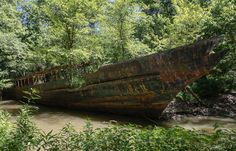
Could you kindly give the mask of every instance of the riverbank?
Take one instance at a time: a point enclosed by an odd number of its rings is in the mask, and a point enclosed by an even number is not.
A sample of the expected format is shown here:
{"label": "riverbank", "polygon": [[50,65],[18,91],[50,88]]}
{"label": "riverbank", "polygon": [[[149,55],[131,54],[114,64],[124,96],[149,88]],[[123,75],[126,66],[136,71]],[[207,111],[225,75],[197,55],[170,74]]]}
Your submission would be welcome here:
{"label": "riverbank", "polygon": [[236,118],[236,93],[232,93],[228,94],[223,94],[216,97],[205,100],[203,105],[197,103],[184,101],[178,100],[173,100],[168,106],[163,113],[161,119],[164,120],[174,120],[178,121],[184,119],[182,118],[197,116],[212,116],[217,117]]}

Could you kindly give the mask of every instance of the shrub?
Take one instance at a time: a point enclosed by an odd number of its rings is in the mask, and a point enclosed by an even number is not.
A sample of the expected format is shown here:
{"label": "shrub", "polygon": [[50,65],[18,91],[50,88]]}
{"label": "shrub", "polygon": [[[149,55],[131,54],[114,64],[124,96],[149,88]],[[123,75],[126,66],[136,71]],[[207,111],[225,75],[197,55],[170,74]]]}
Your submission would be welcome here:
{"label": "shrub", "polygon": [[31,111],[29,106],[25,105],[21,110],[16,122],[11,122],[9,113],[4,112],[0,112],[0,150],[9,151],[27,151],[35,150],[39,151],[43,150],[52,151],[103,151],[107,150],[112,151],[178,151],[192,150],[197,151],[213,151],[232,150],[236,150],[236,130],[231,130],[216,128],[215,132],[210,134],[202,131],[189,130],[179,127],[168,128],[152,127],[145,128],[135,125],[117,125],[111,124],[104,128],[94,129],[88,121],[83,131],[77,132],[72,125],[68,124],[58,133],[54,133],[51,131],[46,133],[36,127],[36,126],[31,120]]}

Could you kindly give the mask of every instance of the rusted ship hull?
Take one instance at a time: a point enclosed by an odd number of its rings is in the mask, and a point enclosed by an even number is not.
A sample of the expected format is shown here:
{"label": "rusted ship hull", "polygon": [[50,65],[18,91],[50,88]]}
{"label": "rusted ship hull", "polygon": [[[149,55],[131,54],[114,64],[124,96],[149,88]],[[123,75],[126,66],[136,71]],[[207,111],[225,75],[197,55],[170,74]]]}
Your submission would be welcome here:
{"label": "rusted ship hull", "polygon": [[[160,84],[160,79],[154,76],[152,76],[148,78],[141,78],[108,82],[107,83],[92,85],[79,89],[66,88],[60,89],[44,90],[45,86],[32,86],[33,88],[37,88],[40,92],[41,100],[37,101],[38,104],[46,105],[51,106],[57,106],[61,107],[77,109],[81,110],[94,111],[106,112],[110,113],[127,115],[142,116],[147,116],[158,117],[166,107],[171,99],[180,91],[176,89],[155,92],[155,90]],[[7,91],[8,96],[14,96],[12,99],[22,100],[24,94],[21,92],[30,88],[25,87],[23,88],[15,88]],[[162,84],[162,89],[168,89],[168,85],[164,88]],[[159,95],[155,94],[158,93]],[[142,83],[139,82],[142,81]]]}
{"label": "rusted ship hull", "polygon": [[66,87],[45,89],[47,84],[54,84],[52,83],[47,83],[38,85],[23,87],[16,87],[8,91],[9,96],[14,94],[19,100],[23,96],[22,91],[31,87],[34,87],[40,90],[41,99],[39,102],[40,104],[65,107],[70,108],[76,108],[85,110],[100,111],[123,114],[127,114],[139,116],[144,116],[159,117],[168,104],[176,95],[179,92],[194,81],[209,73],[209,72],[219,61],[224,56],[224,52],[222,52],[211,54],[209,53],[214,47],[218,43],[218,39],[213,38],[208,40],[203,40],[188,46],[181,47],[166,51],[142,57],[116,64],[105,66],[101,68],[97,71],[86,76],[86,85],[83,87],[78,89]]}

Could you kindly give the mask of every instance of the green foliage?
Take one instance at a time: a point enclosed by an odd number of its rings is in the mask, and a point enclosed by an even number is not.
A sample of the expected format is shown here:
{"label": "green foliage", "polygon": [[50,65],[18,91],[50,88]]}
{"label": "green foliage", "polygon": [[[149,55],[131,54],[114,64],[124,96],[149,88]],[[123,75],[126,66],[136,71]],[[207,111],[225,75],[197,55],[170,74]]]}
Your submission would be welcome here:
{"label": "green foliage", "polygon": [[26,57],[27,56],[26,51],[27,48],[25,44],[20,41],[14,33],[1,33],[0,31],[0,57],[1,55],[0,62],[0,69],[5,72],[11,77],[22,75],[26,69],[26,67],[23,61]]}
{"label": "green foliage", "polygon": [[35,101],[39,100],[41,98],[39,94],[40,93],[39,90],[38,90],[34,88],[30,88],[30,91],[23,91],[24,95],[23,98],[27,100],[27,103],[32,103],[30,104],[35,103]]}
{"label": "green foliage", "polygon": [[208,98],[210,97],[219,95],[221,93],[226,93],[236,89],[235,73],[233,72],[231,73],[227,73],[226,75],[220,76],[214,76],[210,75],[206,77],[201,78],[201,79],[196,82],[191,85],[193,86],[191,86],[194,91],[198,93],[199,97],[204,98]]}
{"label": "green foliage", "polygon": [[3,73],[0,69],[0,91],[4,89],[4,88],[8,88],[12,86],[11,80],[9,79],[7,79],[7,75],[6,71],[4,72],[3,70]]}
{"label": "green foliage", "polygon": [[[169,32],[164,36],[168,37],[164,41],[166,44],[166,48],[171,48],[194,42],[194,41],[202,36],[202,29],[203,29],[206,22],[208,22],[210,15],[208,8],[201,7],[198,1],[175,0],[174,0],[173,2],[176,10],[176,14],[173,18],[173,23],[168,26],[168,28]],[[171,34],[170,38],[169,34]]]}
{"label": "green foliage", "polygon": [[22,1],[18,4],[20,8],[19,12],[20,12],[21,17],[21,21],[25,29],[25,31],[23,35],[22,36],[22,41],[27,44],[28,47],[32,50],[33,50],[39,47],[45,47],[49,45],[50,44],[50,40],[48,40],[50,37],[48,33],[47,35],[47,29],[45,25],[47,22],[48,18],[44,11],[43,10],[46,4],[46,1],[42,0],[31,0],[29,1]]}
{"label": "green foliage", "polygon": [[72,125],[68,124],[58,133],[54,133],[51,131],[46,133],[36,127],[33,122],[32,124],[29,106],[24,106],[21,110],[16,122],[12,122],[8,113],[4,112],[0,112],[0,150],[11,151],[20,151],[35,150],[39,151],[43,150],[54,151],[91,150],[102,151],[106,150],[115,151],[131,151],[129,150],[144,151],[169,150],[169,151],[186,150],[202,151],[231,150],[235,150],[236,132],[233,130],[229,130],[217,128],[214,133],[208,133],[200,131],[188,130],[178,127],[168,128],[168,129],[157,127],[145,128],[134,125],[110,125],[104,128],[94,129],[89,122],[86,124],[83,131],[77,132]]}
{"label": "green foliage", "polygon": [[21,41],[20,37],[24,31],[24,29],[21,23],[20,17],[20,13],[17,10],[17,1],[15,0],[10,1],[6,0],[0,0],[1,5],[0,6],[0,13],[1,17],[0,22],[0,72],[0,91],[1,89],[10,87],[12,85],[10,79],[17,76],[22,75],[23,75],[25,70],[26,70],[25,64],[23,61],[26,57],[27,56],[26,49],[27,51],[27,46]]}
{"label": "green foliage", "polygon": [[85,84],[85,80],[84,77],[79,74],[72,74],[71,76],[70,83],[71,87],[73,87],[77,88],[81,87]]}
{"label": "green foliage", "polygon": [[17,1],[15,0],[10,1],[6,0],[1,0],[0,3],[1,3],[0,8],[0,13],[1,17],[0,22],[0,57],[1,55],[0,62],[0,71],[5,72],[8,76],[8,78],[14,76],[21,74],[24,70],[23,62],[21,62],[25,59],[26,55],[26,50],[27,48],[25,44],[21,42],[20,36],[21,36],[24,31],[20,18],[20,14],[17,10]]}
{"label": "green foliage", "polygon": [[87,1],[85,0],[70,0],[66,2],[64,1],[52,0],[54,1],[47,1],[47,5],[45,7],[45,12],[49,18],[49,23],[48,21],[49,26],[48,30],[53,36],[51,39],[52,43],[51,47],[51,51],[56,51],[58,57],[62,57],[63,61],[67,61],[67,63],[77,63],[83,61],[87,61],[85,60],[93,55],[97,55],[99,49],[99,45],[95,46],[97,43],[96,29],[91,26],[95,25],[98,19],[98,15],[100,14],[100,6],[103,2],[100,0]]}
{"label": "green foliage", "polygon": [[0,146],[1,146],[0,148],[2,148],[2,146],[5,146],[8,138],[10,137],[10,133],[12,128],[13,128],[13,124],[10,121],[10,114],[6,112],[2,111],[0,111],[0,136],[1,137],[0,142]]}
{"label": "green foliage", "polygon": [[107,62],[112,62],[112,63],[120,61],[129,59],[129,58],[138,56],[143,54],[147,54],[149,50],[148,46],[147,46],[134,37],[135,31],[135,24],[145,17],[144,13],[140,11],[140,6],[133,0],[117,0],[113,3],[108,3],[106,7],[104,9],[104,13],[101,19],[101,35],[103,39],[104,54],[104,61]]}
{"label": "green foliage", "polygon": [[1,150],[12,151],[12,150],[16,151],[33,150],[34,146],[37,145],[37,144],[39,140],[39,129],[37,129],[35,125],[31,120],[30,111],[31,113],[30,107],[26,105],[21,109],[21,110],[19,115],[16,120],[16,123],[12,124],[13,125],[12,128],[9,128],[9,137],[7,137],[6,142],[1,146],[0,147]]}
{"label": "green foliage", "polygon": [[178,98],[183,101],[188,101],[192,102],[196,100],[195,99],[190,93],[185,91],[183,91],[179,92],[176,96],[176,98]]}
{"label": "green foliage", "polygon": [[17,0],[0,0],[0,13],[1,17],[0,22],[0,32],[7,33],[14,32],[18,34],[19,34],[24,31],[22,26],[20,18],[20,14],[17,10]]}
{"label": "green foliage", "polygon": [[212,77],[205,77],[201,79],[197,82],[192,85],[193,89],[195,89],[199,96],[199,97],[204,98],[208,98],[213,96],[217,96],[219,93],[224,92],[224,88],[226,88],[222,86],[225,86],[220,84],[223,84],[223,81],[220,81]]}

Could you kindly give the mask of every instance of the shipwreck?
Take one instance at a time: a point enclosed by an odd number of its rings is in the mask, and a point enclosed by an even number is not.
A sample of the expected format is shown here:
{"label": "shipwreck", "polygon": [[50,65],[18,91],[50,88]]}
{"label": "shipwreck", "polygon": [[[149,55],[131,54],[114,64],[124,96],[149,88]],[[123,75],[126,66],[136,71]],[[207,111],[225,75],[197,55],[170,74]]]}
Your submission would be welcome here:
{"label": "shipwreck", "polygon": [[[5,90],[4,95],[9,98],[9,97],[20,100],[23,100],[23,91],[32,88],[36,88],[39,90],[41,98],[37,103],[44,105],[57,106],[85,110],[106,112],[130,115],[141,116],[159,117],[170,101],[182,90],[188,85],[200,78],[208,74],[221,59],[225,53],[223,52],[210,53],[219,42],[218,37],[205,40],[201,40],[192,44],[153,54],[114,64],[104,66],[98,69],[97,71],[90,73],[86,71],[90,64],[73,65],[69,65],[57,67],[44,71],[35,73],[30,75],[18,78],[14,80],[14,87]],[[85,83],[80,87],[73,87],[65,83],[69,79],[64,77],[65,73],[69,68],[81,75],[85,79]]]}

